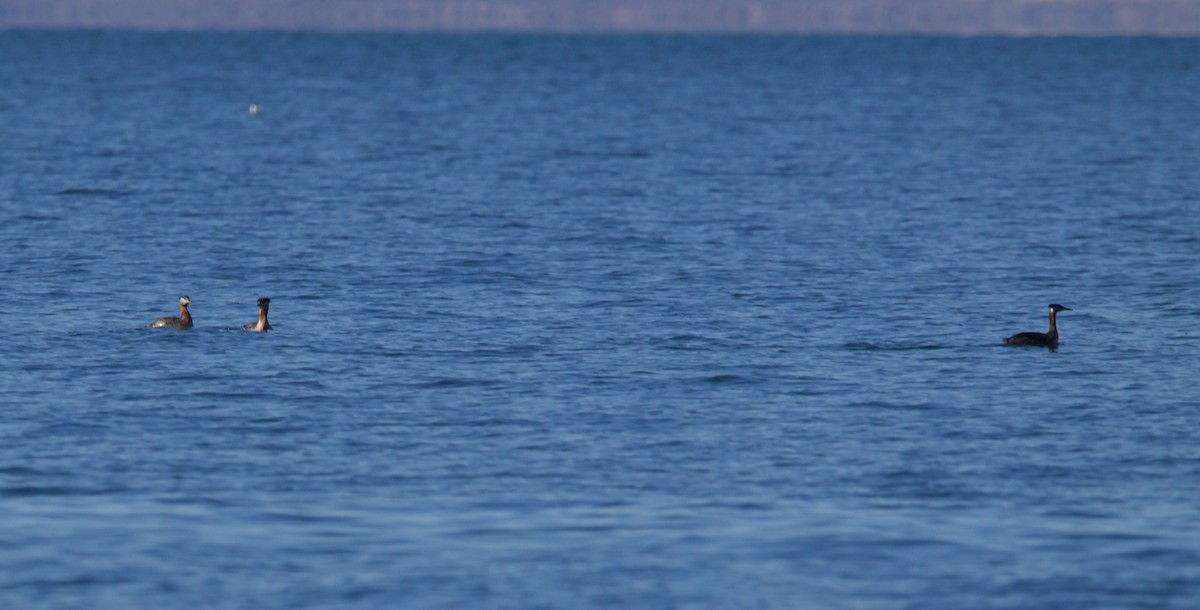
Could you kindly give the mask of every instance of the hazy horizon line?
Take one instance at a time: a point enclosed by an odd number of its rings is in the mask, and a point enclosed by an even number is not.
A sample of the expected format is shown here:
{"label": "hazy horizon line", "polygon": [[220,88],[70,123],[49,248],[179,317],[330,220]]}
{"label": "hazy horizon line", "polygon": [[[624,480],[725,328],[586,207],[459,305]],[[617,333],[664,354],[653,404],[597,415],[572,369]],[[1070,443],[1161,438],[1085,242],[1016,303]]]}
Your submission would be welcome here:
{"label": "hazy horizon line", "polygon": [[1191,0],[611,0],[602,3],[586,0],[342,0],[336,3],[299,0],[0,0],[0,30],[120,30],[158,32],[246,32],[516,34],[611,35],[636,34],[789,35],[904,35],[955,37],[1148,37],[1181,38],[1200,37],[1200,2]]}
{"label": "hazy horizon line", "polygon": [[965,32],[927,30],[881,30],[877,31],[855,30],[733,30],[711,29],[554,29],[425,28],[417,29],[393,28],[356,28],[210,27],[72,26],[12,26],[0,24],[0,32],[86,33],[203,34],[301,34],[324,35],[415,35],[486,36],[493,35],[587,37],[658,36],[739,37],[896,37],[964,39],[977,38],[1036,39],[1042,38],[1111,39],[1141,38],[1171,40],[1187,40],[1200,39],[1200,33],[1117,32],[1089,33],[1065,33],[991,31]]}

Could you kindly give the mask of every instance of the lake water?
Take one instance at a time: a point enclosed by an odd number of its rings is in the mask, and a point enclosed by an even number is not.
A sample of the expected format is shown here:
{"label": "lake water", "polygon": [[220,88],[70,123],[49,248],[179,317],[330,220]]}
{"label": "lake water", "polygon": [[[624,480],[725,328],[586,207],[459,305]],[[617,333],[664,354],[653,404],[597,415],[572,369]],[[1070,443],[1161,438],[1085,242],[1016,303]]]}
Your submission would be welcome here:
{"label": "lake water", "polygon": [[[1101,609],[1200,608],[1200,40],[1103,40],[860,38],[390,36],[0,32],[0,608],[540,608]],[[1001,346],[1003,336],[1047,327],[1047,304],[1064,303],[1059,350]],[[187,294],[196,326],[184,332],[144,329]],[[243,333],[260,295],[272,298],[270,334]]]}

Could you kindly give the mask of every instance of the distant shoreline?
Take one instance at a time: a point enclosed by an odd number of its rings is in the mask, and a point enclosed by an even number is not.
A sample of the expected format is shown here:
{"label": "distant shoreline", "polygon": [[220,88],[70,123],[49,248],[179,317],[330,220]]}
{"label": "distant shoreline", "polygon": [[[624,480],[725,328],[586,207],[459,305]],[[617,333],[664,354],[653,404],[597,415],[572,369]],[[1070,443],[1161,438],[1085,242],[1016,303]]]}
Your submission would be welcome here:
{"label": "distant shoreline", "polygon": [[80,30],[464,33],[631,34],[635,33],[821,35],[889,35],[1043,37],[1063,36],[1082,37],[1200,37],[1200,1],[1190,0],[611,0],[603,3],[592,0],[342,0],[336,3],[307,0],[5,0],[0,0],[0,30]]}

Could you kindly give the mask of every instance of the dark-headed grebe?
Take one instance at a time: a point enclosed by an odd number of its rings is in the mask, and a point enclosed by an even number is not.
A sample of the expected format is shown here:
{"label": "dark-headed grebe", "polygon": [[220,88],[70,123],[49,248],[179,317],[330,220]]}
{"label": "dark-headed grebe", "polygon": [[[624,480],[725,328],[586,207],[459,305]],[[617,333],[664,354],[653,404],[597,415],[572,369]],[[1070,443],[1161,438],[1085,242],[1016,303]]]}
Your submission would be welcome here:
{"label": "dark-headed grebe", "polygon": [[1004,339],[1004,344],[1009,345],[1023,345],[1056,348],[1059,342],[1059,337],[1056,322],[1056,314],[1061,311],[1069,311],[1070,308],[1057,304],[1051,304],[1049,307],[1049,317],[1050,325],[1047,333],[1031,332],[1023,332]]}
{"label": "dark-headed grebe", "polygon": [[187,295],[179,297],[180,317],[167,317],[158,319],[152,322],[147,328],[160,328],[169,327],[181,330],[189,328],[193,326],[192,318],[188,310],[190,299]]}
{"label": "dark-headed grebe", "polygon": [[243,326],[244,331],[264,332],[273,329],[268,321],[268,314],[270,298],[259,298],[257,302],[259,311],[259,317],[257,323],[250,323]]}

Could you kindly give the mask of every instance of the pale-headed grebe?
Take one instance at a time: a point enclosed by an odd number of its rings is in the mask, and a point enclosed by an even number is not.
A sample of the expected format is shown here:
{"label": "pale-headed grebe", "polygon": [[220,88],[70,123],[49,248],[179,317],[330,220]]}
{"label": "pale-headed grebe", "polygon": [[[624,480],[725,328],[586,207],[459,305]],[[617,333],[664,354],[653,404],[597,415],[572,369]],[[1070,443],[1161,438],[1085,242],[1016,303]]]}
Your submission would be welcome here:
{"label": "pale-headed grebe", "polygon": [[268,314],[270,299],[265,297],[259,298],[257,302],[259,311],[259,317],[257,323],[250,323],[243,326],[244,331],[264,332],[273,329],[268,321]]}
{"label": "pale-headed grebe", "polygon": [[1049,319],[1050,323],[1048,332],[1044,333],[1034,332],[1023,332],[1004,339],[1004,344],[1011,345],[1023,345],[1056,348],[1059,342],[1059,337],[1056,322],[1056,314],[1061,311],[1068,311],[1072,309],[1058,304],[1051,304],[1049,307]]}
{"label": "pale-headed grebe", "polygon": [[186,296],[179,297],[180,317],[167,317],[158,319],[152,322],[147,328],[160,328],[169,327],[181,330],[189,328],[193,326],[193,321],[188,309],[190,302],[190,298]]}

